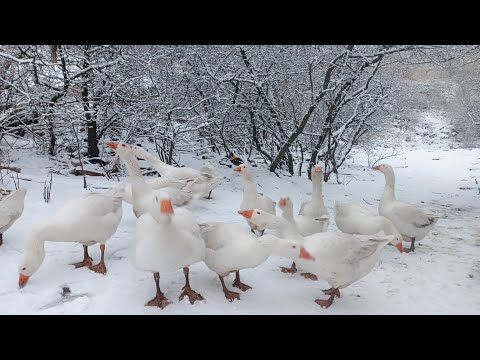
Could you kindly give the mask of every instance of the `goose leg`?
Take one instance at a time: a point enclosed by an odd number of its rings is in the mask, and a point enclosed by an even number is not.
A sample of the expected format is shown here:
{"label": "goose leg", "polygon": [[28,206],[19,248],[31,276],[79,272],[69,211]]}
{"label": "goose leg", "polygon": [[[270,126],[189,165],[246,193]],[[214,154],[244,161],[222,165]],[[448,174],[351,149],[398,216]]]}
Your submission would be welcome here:
{"label": "goose leg", "polygon": [[239,271],[236,271],[236,275],[235,280],[234,280],[232,285],[235,287],[239,288],[240,290],[245,291],[249,289],[251,289],[251,287],[245,284],[240,281],[240,276]]}
{"label": "goose leg", "polygon": [[340,294],[339,289],[335,288],[331,288],[323,291],[325,292],[325,291],[329,292],[330,296],[327,300],[316,299],[315,302],[323,308],[327,308],[330,307],[334,300],[335,296],[340,297]]}
{"label": "goose leg", "polygon": [[0,247],[3,243],[3,233],[0,233]]}
{"label": "goose leg", "polygon": [[296,267],[295,262],[293,262],[290,268],[282,267],[281,266],[281,271],[284,273],[295,273],[297,272],[297,268]]}
{"label": "goose leg", "polygon": [[92,264],[93,259],[89,256],[88,251],[88,247],[85,245],[83,245],[84,253],[84,257],[83,261],[71,264],[69,265],[74,265],[76,269],[77,268],[93,265]]}
{"label": "goose leg", "polygon": [[224,282],[224,277],[219,275],[220,280],[222,285],[223,291],[225,295],[225,298],[230,302],[231,302],[236,299],[240,301],[240,297],[239,293],[232,291],[228,290]]}
{"label": "goose leg", "polygon": [[317,281],[318,279],[318,278],[315,274],[311,273],[307,272],[309,273],[301,273],[301,277],[302,276],[307,279],[309,279],[313,281]]}
{"label": "goose leg", "polygon": [[211,190],[208,195],[209,196],[205,198],[207,199],[211,199],[211,194],[213,190]]}
{"label": "goose leg", "polygon": [[261,236],[265,235],[264,234],[265,228],[263,231],[262,229]]}
{"label": "goose leg", "polygon": [[189,282],[189,268],[184,266],[183,270],[185,277],[185,285],[182,289],[183,291],[180,295],[179,300],[183,299],[185,295],[188,296],[189,300],[191,304],[198,300],[204,300],[204,298],[199,294],[193,290],[191,288]]}
{"label": "goose leg", "polygon": [[403,252],[405,253],[414,252],[415,246],[415,238],[411,238],[411,244],[409,249],[404,249]]}
{"label": "goose leg", "polygon": [[89,269],[93,271],[98,273],[105,274],[107,273],[107,270],[104,261],[104,256],[105,246],[104,244],[100,244],[101,254],[101,259],[99,263],[98,264],[89,266]]}
{"label": "goose leg", "polygon": [[331,288],[323,290],[322,290],[324,294],[329,295],[335,294],[339,299],[340,297],[340,293],[339,289],[336,289],[332,287]]}
{"label": "goose leg", "polygon": [[255,233],[255,232],[251,227],[251,231],[254,235]]}
{"label": "goose leg", "polygon": [[151,300],[144,305],[147,306],[156,306],[161,308],[162,309],[166,307],[166,306],[170,304],[169,300],[165,297],[163,293],[161,292],[159,283],[160,277],[160,276],[159,272],[157,272],[153,274],[156,285],[156,296]]}

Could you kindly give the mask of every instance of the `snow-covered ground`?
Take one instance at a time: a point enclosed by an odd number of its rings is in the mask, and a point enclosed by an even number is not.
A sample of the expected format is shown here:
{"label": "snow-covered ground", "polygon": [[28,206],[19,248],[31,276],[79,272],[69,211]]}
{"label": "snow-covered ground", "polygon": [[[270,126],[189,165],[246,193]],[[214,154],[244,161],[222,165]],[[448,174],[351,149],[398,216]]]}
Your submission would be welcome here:
{"label": "snow-covered ground", "polygon": [[[104,277],[85,268],[76,269],[67,264],[82,260],[83,254],[81,244],[46,242],[46,260],[22,290],[18,288],[18,263],[23,251],[23,243],[30,226],[50,216],[69,199],[85,192],[82,178],[54,174],[51,202],[47,204],[43,199],[43,185],[48,173],[49,160],[26,152],[14,153],[20,159],[14,163],[22,167],[21,177],[31,179],[20,184],[28,189],[23,216],[4,234],[4,243],[0,248],[0,313],[7,314],[374,314],[480,314],[480,184],[480,149],[434,149],[430,147],[407,150],[385,161],[395,167],[398,198],[437,213],[445,213],[431,233],[417,245],[414,253],[401,254],[393,247],[388,246],[383,250],[380,261],[370,274],[342,291],[342,296],[328,309],[322,309],[313,300],[325,297],[320,290],[329,287],[325,280],[311,281],[299,276],[279,272],[279,266],[288,266],[292,261],[274,256],[258,267],[241,271],[242,281],[251,286],[251,290],[240,294],[241,300],[230,303],[224,297],[218,277],[202,263],[190,266],[191,287],[203,295],[206,301],[191,305],[187,300],[177,301],[185,279],[181,270],[161,276],[162,291],[173,303],[162,310],[143,305],[155,295],[154,282],[151,274],[138,271],[129,263],[129,248],[132,242],[136,220],[129,204],[124,204],[124,215],[120,226],[106,247],[106,261],[108,272]],[[347,165],[341,169],[340,185],[333,180],[324,185],[324,200],[330,211],[330,229],[336,229],[333,208],[335,200],[359,202],[376,212],[384,184],[383,175],[369,168],[364,153],[353,154]],[[237,211],[242,198],[242,178],[228,166],[217,166],[225,179],[212,194],[212,200],[200,199],[193,208],[198,221],[219,221],[246,224]],[[278,201],[280,195],[289,195],[298,211],[301,200],[311,195],[311,182],[305,177],[278,177],[264,169],[254,168],[258,190]],[[89,189],[97,191],[117,185],[116,181],[88,176]],[[204,160],[182,155],[182,163],[199,169]],[[95,263],[100,259],[98,245],[89,249]],[[70,287],[71,295],[62,296],[62,287]],[[230,286],[234,275],[230,275],[226,284]]]}

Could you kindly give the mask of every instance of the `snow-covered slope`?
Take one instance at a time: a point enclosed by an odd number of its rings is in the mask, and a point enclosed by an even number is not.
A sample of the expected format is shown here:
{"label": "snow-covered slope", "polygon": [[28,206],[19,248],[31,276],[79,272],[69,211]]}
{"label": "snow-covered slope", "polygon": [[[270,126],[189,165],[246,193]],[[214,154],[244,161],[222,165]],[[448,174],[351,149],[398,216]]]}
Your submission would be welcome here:
{"label": "snow-covered slope", "polygon": [[[43,199],[43,185],[48,173],[49,160],[26,152],[15,153],[16,163],[22,167],[21,177],[31,179],[20,184],[28,188],[23,215],[5,235],[0,252],[0,313],[9,314],[282,314],[480,314],[480,189],[480,149],[411,149],[406,148],[401,155],[386,160],[396,170],[398,198],[438,213],[446,213],[446,218],[440,219],[431,234],[419,243],[414,253],[401,255],[394,247],[387,247],[382,253],[380,262],[369,275],[344,290],[341,297],[328,309],[321,309],[313,300],[324,296],[320,290],[329,286],[323,279],[315,282],[299,276],[281,273],[278,266],[288,266],[292,261],[273,256],[259,268],[242,271],[242,281],[254,288],[241,294],[241,300],[230,303],[225,299],[217,276],[202,263],[191,266],[190,277],[192,287],[204,296],[205,301],[190,305],[187,299],[177,301],[184,281],[182,271],[161,276],[162,291],[173,303],[163,310],[143,306],[154,294],[154,283],[151,275],[137,271],[130,264],[128,257],[136,220],[128,204],[124,204],[124,217],[118,230],[106,247],[107,276],[99,275],[85,268],[75,269],[67,264],[81,260],[82,248],[80,244],[46,243],[46,259],[25,288],[19,290],[17,268],[26,234],[33,223],[42,221],[72,197],[84,193],[82,177],[54,174],[51,201],[48,205]],[[324,185],[325,203],[332,215],[330,229],[335,229],[333,218],[335,200],[354,201],[369,206],[376,212],[384,184],[383,175],[368,168],[364,153],[353,154],[347,165],[341,169],[340,185],[333,181]],[[242,196],[242,179],[232,168],[218,166],[225,178],[221,185],[212,192],[212,200],[200,199],[193,208],[198,221],[225,221],[247,225],[237,212]],[[277,177],[266,169],[253,168],[258,190],[278,201],[281,195],[290,195],[297,213],[301,202],[311,191],[311,184],[306,177]],[[102,191],[119,183],[105,178],[87,177],[91,190]],[[187,155],[181,155],[184,165],[199,168],[204,161]],[[96,263],[99,258],[99,249],[92,246],[90,253]],[[62,287],[69,287],[70,295],[62,296]],[[213,164],[218,165],[218,159],[209,159]],[[227,284],[234,279],[230,274]]]}

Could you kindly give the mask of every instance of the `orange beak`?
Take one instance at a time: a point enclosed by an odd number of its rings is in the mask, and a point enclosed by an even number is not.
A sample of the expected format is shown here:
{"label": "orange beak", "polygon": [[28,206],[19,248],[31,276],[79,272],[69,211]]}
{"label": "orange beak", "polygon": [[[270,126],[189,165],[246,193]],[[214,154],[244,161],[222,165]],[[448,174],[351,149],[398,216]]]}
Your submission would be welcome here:
{"label": "orange beak", "polygon": [[374,170],[380,170],[380,165],[376,165],[378,166],[373,167]]}
{"label": "orange beak", "polygon": [[25,275],[20,273],[19,276],[19,281],[18,283],[20,288],[23,288],[26,284],[29,278],[29,276]]}
{"label": "orange beak", "polygon": [[240,210],[237,212],[246,218],[250,219],[251,218],[254,211],[255,210]]}
{"label": "orange beak", "polygon": [[119,142],[112,141],[109,141],[105,142],[106,145],[114,150],[118,147],[119,143]]}
{"label": "orange beak", "polygon": [[279,201],[279,205],[282,206],[286,206],[287,200],[285,197],[281,197]]}
{"label": "orange beak", "polygon": [[160,211],[165,214],[171,214],[174,212],[172,206],[171,200],[169,199],[162,199],[160,203]]}
{"label": "orange beak", "polygon": [[234,170],[236,172],[241,172],[241,166],[237,166]]}
{"label": "orange beak", "polygon": [[302,246],[301,245],[299,257],[301,258],[310,260],[314,261],[316,259]]}
{"label": "orange beak", "polygon": [[403,250],[403,246],[401,241],[400,243],[396,245],[397,248],[402,254]]}
{"label": "orange beak", "polygon": [[315,166],[315,170],[313,170],[317,173],[320,173],[322,170],[323,169],[319,166]]}

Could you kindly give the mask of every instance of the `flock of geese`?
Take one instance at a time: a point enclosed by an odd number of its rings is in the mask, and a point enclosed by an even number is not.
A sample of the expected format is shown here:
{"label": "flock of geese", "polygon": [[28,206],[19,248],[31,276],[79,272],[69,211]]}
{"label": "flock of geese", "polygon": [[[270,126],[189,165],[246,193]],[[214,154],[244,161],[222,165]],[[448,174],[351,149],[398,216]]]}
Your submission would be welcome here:
{"label": "flock of geese", "polygon": [[[145,305],[163,308],[170,303],[161,290],[160,274],[184,269],[185,282],[179,300],[187,296],[192,304],[204,297],[190,287],[189,266],[203,261],[209,269],[218,274],[227,301],[240,300],[240,294],[227,288],[223,277],[235,272],[234,286],[244,292],[251,288],[240,280],[240,270],[259,266],[273,254],[294,260],[290,268],[281,268],[282,272],[295,273],[300,268],[304,277],[314,280],[320,278],[326,280],[331,287],[323,291],[329,298],[315,300],[324,309],[331,305],[335,297],[340,297],[340,290],[367,275],[375,265],[383,248],[391,242],[401,252],[414,251],[415,243],[425,237],[438,219],[409,204],[396,200],[394,171],[390,165],[384,164],[373,167],[385,175],[385,186],[377,215],[361,205],[343,202],[335,202],[335,221],[339,231],[328,231],[329,213],[324,204],[322,192],[323,172],[320,165],[315,165],[311,172],[313,190],[311,199],[302,204],[298,215],[293,214],[293,203],[289,197],[283,196],[277,201],[283,216],[276,216],[276,202],[267,196],[258,193],[251,166],[246,164],[237,165],[234,170],[242,175],[244,183],[243,198],[238,213],[246,219],[250,229],[235,223],[208,222],[199,224],[194,216],[192,204],[197,198],[209,196],[222,179],[215,167],[208,163],[199,170],[185,167],[178,168],[168,165],[140,147],[120,142],[108,141],[107,145],[117,153],[126,166],[131,181],[102,193],[89,193],[70,200],[50,218],[32,227],[26,238],[24,255],[19,265],[19,286],[23,287],[42,264],[45,256],[44,241],[77,242],[83,245],[83,260],[72,265],[77,268],[86,266],[94,272],[106,274],[107,270],[104,257],[105,245],[116,231],[122,219],[122,202],[131,203],[136,218],[135,237],[131,247],[131,261],[138,270],[153,273],[157,294]],[[26,190],[22,188],[3,196],[0,202],[0,246],[3,234],[22,215]],[[150,162],[162,177],[144,179],[141,173],[137,157]],[[96,265],[88,253],[88,247],[99,243],[102,256]],[[409,249],[403,249],[402,241],[411,242]],[[264,234],[265,229],[273,229],[273,234]],[[383,230],[384,236],[375,235]]]}

